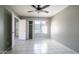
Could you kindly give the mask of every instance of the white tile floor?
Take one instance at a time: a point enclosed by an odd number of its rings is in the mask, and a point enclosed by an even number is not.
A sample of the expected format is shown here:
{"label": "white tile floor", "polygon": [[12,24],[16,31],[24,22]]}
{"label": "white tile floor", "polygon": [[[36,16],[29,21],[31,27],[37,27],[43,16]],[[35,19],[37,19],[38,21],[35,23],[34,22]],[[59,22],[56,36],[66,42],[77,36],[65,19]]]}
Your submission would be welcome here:
{"label": "white tile floor", "polygon": [[7,54],[75,54],[75,52],[68,48],[56,41],[51,39],[46,39],[40,40],[41,39],[37,40],[16,40],[15,42],[15,46],[12,50],[7,52]]}

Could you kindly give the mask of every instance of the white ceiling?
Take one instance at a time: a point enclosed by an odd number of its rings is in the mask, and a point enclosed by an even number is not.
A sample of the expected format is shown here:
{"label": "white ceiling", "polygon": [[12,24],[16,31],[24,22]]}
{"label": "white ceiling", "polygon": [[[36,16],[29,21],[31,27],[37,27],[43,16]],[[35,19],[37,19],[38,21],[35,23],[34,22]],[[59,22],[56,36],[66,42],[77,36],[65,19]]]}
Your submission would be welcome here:
{"label": "white ceiling", "polygon": [[32,6],[28,5],[10,5],[9,7],[16,13],[20,16],[24,16],[33,17],[39,17],[37,16],[42,17],[51,17],[63,9],[67,7],[67,5],[51,5],[43,10],[49,11],[49,13],[40,12],[39,15],[37,12],[33,12],[29,13],[28,11],[35,10]]}

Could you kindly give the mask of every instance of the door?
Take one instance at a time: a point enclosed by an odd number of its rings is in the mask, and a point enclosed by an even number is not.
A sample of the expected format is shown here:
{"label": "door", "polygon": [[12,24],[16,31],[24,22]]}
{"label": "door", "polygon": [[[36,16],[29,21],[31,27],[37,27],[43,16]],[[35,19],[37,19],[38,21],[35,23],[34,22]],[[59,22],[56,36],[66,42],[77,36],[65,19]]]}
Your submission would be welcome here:
{"label": "door", "polygon": [[33,21],[29,21],[29,39],[33,39]]}

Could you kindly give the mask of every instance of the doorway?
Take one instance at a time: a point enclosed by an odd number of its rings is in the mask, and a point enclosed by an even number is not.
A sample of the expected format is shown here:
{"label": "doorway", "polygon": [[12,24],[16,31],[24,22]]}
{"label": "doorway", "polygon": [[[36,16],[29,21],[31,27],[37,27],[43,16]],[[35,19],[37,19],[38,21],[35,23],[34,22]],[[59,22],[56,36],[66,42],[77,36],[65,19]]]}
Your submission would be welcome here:
{"label": "doorway", "polygon": [[29,21],[29,39],[33,39],[33,21]]}
{"label": "doorway", "polygon": [[18,40],[19,32],[19,21],[16,17],[15,19],[15,36]]}

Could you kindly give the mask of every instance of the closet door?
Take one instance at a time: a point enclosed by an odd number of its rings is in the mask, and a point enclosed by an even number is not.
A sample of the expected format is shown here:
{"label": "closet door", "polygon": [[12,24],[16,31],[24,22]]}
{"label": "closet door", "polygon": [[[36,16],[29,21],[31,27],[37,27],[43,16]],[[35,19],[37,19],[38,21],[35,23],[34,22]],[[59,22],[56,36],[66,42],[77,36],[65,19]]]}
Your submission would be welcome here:
{"label": "closet door", "polygon": [[33,21],[29,21],[29,39],[33,39]]}

